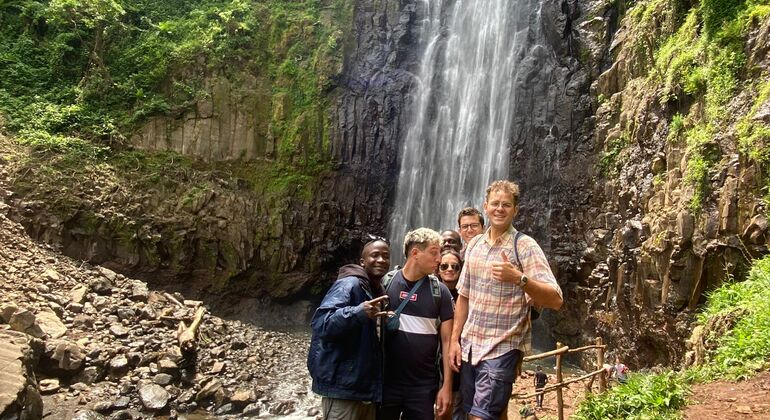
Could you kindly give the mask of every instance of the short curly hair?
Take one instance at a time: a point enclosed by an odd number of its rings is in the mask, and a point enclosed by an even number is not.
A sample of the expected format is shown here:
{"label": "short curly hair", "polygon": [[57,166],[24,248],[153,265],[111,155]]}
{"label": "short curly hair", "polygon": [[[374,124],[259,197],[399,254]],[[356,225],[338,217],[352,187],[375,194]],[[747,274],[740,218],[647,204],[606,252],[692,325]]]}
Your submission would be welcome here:
{"label": "short curly hair", "polygon": [[404,254],[407,259],[412,248],[416,247],[423,252],[430,244],[440,245],[440,235],[434,230],[427,228],[418,228],[407,233],[404,239]]}
{"label": "short curly hair", "polygon": [[518,204],[519,196],[519,186],[515,183],[508,180],[495,180],[487,187],[486,191],[485,202],[489,199],[490,194],[495,191],[502,191],[508,193],[512,195],[513,202],[514,206]]}

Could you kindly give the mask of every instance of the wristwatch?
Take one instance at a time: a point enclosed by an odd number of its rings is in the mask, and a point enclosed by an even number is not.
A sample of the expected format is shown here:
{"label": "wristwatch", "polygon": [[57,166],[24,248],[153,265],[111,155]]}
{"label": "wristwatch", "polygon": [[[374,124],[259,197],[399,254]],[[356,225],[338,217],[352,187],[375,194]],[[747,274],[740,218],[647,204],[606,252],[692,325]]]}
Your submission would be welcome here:
{"label": "wristwatch", "polygon": [[522,287],[526,286],[527,282],[528,282],[528,278],[526,275],[522,274],[521,278],[520,276],[520,281],[519,286]]}

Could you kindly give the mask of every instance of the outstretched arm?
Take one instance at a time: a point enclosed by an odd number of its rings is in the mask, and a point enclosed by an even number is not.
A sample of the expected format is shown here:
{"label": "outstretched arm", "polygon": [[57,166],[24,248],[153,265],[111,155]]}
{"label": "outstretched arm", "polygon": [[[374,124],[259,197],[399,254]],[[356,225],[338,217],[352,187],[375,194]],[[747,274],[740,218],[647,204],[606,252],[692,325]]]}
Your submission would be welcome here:
{"label": "outstretched arm", "polygon": [[311,324],[314,333],[322,339],[332,340],[343,337],[351,330],[359,328],[369,319],[373,319],[379,315],[379,302],[386,300],[388,296],[382,296],[369,301],[365,301],[359,304],[353,304],[352,288],[359,286],[346,281],[337,281],[332,286],[324,298],[321,304],[314,314]]}

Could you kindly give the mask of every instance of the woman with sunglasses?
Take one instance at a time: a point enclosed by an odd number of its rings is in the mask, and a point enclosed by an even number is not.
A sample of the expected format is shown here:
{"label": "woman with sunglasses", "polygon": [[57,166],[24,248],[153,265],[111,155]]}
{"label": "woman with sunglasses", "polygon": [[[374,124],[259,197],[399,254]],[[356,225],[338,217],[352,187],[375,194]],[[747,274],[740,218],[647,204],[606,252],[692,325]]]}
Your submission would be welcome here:
{"label": "woman with sunglasses", "polygon": [[[462,267],[462,260],[460,254],[453,249],[449,248],[441,252],[441,261],[438,267],[437,274],[438,278],[447,286],[451,293],[454,300],[456,301],[458,293],[456,288]],[[461,395],[459,391],[460,387],[460,374],[455,372],[453,380],[453,409],[451,412],[451,418],[449,413],[441,417],[440,420],[446,420],[450,419],[455,420],[465,419],[466,417],[462,407]]]}

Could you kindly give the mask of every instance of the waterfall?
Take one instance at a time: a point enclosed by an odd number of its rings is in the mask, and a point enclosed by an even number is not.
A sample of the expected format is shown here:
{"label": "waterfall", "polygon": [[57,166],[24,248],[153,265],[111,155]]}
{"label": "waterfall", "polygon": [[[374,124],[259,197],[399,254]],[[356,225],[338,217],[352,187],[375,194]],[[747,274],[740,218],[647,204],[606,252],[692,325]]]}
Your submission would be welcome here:
{"label": "waterfall", "polygon": [[421,226],[440,230],[457,228],[457,214],[463,207],[474,206],[481,210],[486,186],[493,180],[507,177],[510,158],[511,123],[516,91],[516,81],[520,79],[519,65],[536,43],[540,30],[540,3],[536,0],[424,0],[422,4],[424,17],[421,22],[420,33],[423,51],[411,99],[410,119],[400,151],[400,167],[394,208],[389,231],[394,262],[403,260],[403,237],[407,231]]}

